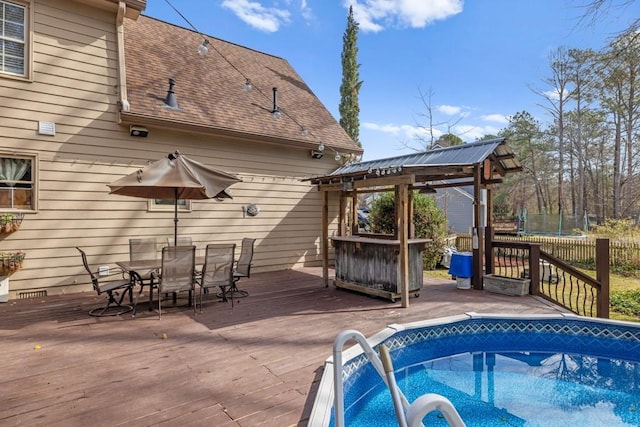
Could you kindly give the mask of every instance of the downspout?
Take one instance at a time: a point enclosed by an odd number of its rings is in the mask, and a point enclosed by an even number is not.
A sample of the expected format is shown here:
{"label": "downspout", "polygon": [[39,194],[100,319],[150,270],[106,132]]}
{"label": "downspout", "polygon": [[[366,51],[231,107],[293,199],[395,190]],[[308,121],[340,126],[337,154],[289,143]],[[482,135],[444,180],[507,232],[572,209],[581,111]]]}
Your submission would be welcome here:
{"label": "downspout", "polygon": [[125,113],[130,111],[130,106],[127,97],[126,70],[125,61],[124,21],[126,9],[126,5],[124,1],[120,1],[118,4],[118,8],[116,20],[117,40],[118,68],[119,94],[119,98],[118,102],[120,106],[118,114],[118,124],[122,123],[120,113],[125,111]]}

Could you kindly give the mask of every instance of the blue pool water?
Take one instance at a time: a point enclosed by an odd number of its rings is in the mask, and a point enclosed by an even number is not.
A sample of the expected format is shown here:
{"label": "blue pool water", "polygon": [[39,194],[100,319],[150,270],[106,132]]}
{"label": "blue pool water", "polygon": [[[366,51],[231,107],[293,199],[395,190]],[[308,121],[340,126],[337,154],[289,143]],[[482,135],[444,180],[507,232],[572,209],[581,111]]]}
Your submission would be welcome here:
{"label": "blue pool water", "polygon": [[[504,319],[476,319],[399,332],[383,341],[391,351],[397,384],[410,402],[426,393],[439,393],[451,400],[468,427],[504,426],[640,426],[640,328],[571,318],[565,319],[522,320]],[[389,391],[371,365],[362,356],[345,364],[345,420],[347,426],[354,427],[395,425],[395,415]],[[430,426],[447,426],[446,422],[437,411],[425,417],[424,424]]]}

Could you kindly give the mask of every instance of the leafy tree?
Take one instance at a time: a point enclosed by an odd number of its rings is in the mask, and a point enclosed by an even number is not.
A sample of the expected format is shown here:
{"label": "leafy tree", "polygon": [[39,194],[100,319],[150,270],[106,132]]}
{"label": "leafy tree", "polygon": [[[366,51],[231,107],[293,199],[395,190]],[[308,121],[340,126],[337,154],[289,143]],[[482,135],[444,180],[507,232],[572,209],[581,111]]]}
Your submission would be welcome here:
{"label": "leafy tree", "polygon": [[524,175],[519,177],[517,181],[512,181],[513,188],[501,188],[502,191],[506,191],[512,194],[514,204],[513,209],[514,213],[518,211],[520,207],[527,206],[527,201],[532,198],[530,192],[533,188],[538,213],[548,212],[551,206],[548,188],[554,171],[549,169],[555,164],[550,155],[552,144],[547,140],[539,122],[528,112],[522,111],[509,118],[509,126],[501,132],[501,136],[507,137],[518,158],[522,163]]}
{"label": "leafy tree", "polygon": [[588,129],[593,123],[589,120],[595,117],[589,106],[593,101],[594,96],[593,92],[594,80],[595,75],[592,71],[596,55],[591,49],[583,50],[571,48],[568,52],[569,59],[568,68],[569,82],[573,85],[572,98],[574,109],[566,115],[572,120],[573,129],[572,138],[569,145],[570,149],[571,173],[573,211],[581,217],[585,214],[587,193],[585,173],[587,159],[586,154],[589,150],[589,136]]}
{"label": "leafy tree", "polygon": [[[523,173],[505,176],[494,193],[494,208],[499,198],[501,211],[511,207],[514,213],[522,206],[532,210],[537,203],[537,211],[550,213],[555,206],[564,214],[574,214],[579,218],[589,214],[595,214],[599,223],[608,218],[640,217],[640,49],[640,19],[636,19],[627,29],[612,39],[606,48],[600,51],[567,47],[554,50],[549,57],[548,71],[543,79],[545,87],[535,90],[544,100],[543,104],[551,119],[550,123],[542,124],[525,111],[511,117],[509,125],[498,134],[507,137],[523,167]],[[603,14],[624,13],[639,1],[634,0],[584,0],[585,12],[583,22],[591,18],[594,24]]]}
{"label": "leafy tree", "polygon": [[640,48],[640,41],[637,34],[622,34],[611,45],[610,54],[614,56],[615,70],[624,81],[622,87],[620,113],[622,124],[622,148],[624,165],[620,165],[623,172],[621,183],[620,217],[630,215],[630,208],[638,197],[633,180],[638,173],[637,152],[637,134],[640,128],[640,56],[638,52]]}
{"label": "leafy tree", "polygon": [[347,20],[347,26],[343,38],[343,48],[341,57],[342,63],[342,82],[340,88],[341,100],[339,106],[340,119],[339,122],[341,126],[352,139],[360,146],[359,135],[359,104],[358,100],[359,92],[363,82],[359,80],[359,70],[360,64],[357,63],[357,57],[358,53],[357,40],[359,25],[355,20],[353,16],[353,9],[351,5]]}
{"label": "leafy tree", "polygon": [[483,141],[491,140],[499,138],[499,136],[498,135],[490,134],[486,134],[481,137],[476,138],[476,142]]}
{"label": "leafy tree", "polygon": [[554,119],[557,131],[557,147],[559,168],[557,190],[558,206],[558,212],[562,212],[564,199],[563,192],[564,174],[565,144],[564,140],[565,136],[564,126],[565,110],[566,105],[572,95],[569,86],[570,82],[569,65],[570,59],[567,51],[564,47],[560,47],[548,57],[552,75],[542,80],[550,90],[534,90],[539,96],[543,97],[546,101],[545,109],[551,114]]}
{"label": "leafy tree", "polygon": [[[585,9],[585,13],[581,19],[583,21],[593,24],[597,21],[604,15],[611,11],[618,11],[622,13],[627,13],[626,9],[632,6],[635,2],[635,0],[590,0],[580,6]],[[626,34],[630,35],[634,34],[638,35],[637,31],[640,29],[640,18],[633,21],[625,31]]]}
{"label": "leafy tree", "polygon": [[[441,258],[444,250],[446,233],[446,219],[443,213],[432,198],[420,193],[415,192],[413,196],[413,206],[414,210],[413,221],[416,238],[425,238],[432,239],[432,242],[428,243],[423,254],[424,266],[428,269],[434,269]],[[370,209],[369,218],[372,233],[393,234],[396,226],[395,199],[393,192],[386,192],[374,200]]]}
{"label": "leafy tree", "polygon": [[439,145],[442,147],[446,147],[465,144],[464,143],[464,141],[459,137],[453,134],[450,133],[444,134],[438,138],[437,143]]}
{"label": "leafy tree", "polygon": [[[567,143],[571,149],[569,153],[572,164],[571,168],[574,191],[579,195],[582,191],[584,211],[579,210],[579,204],[575,205],[575,213],[581,217],[585,212],[594,213],[599,218],[603,218],[607,215],[606,208],[613,205],[610,196],[611,181],[609,153],[613,151],[610,142],[608,126],[604,119],[605,113],[601,111],[590,109],[585,109],[579,113],[577,109],[567,113],[565,130]],[[578,178],[573,180],[574,171]]]}
{"label": "leafy tree", "polygon": [[493,211],[494,217],[499,219],[512,217],[512,211],[510,208],[508,198],[508,193],[503,192],[499,192],[494,196],[493,203]]}
{"label": "leafy tree", "polygon": [[608,50],[600,54],[597,72],[599,79],[599,100],[601,107],[606,110],[613,130],[613,217],[618,218],[630,214],[638,195],[634,190],[636,178],[638,172],[636,135],[640,129],[640,53],[640,40],[636,34],[622,34],[611,43]]}

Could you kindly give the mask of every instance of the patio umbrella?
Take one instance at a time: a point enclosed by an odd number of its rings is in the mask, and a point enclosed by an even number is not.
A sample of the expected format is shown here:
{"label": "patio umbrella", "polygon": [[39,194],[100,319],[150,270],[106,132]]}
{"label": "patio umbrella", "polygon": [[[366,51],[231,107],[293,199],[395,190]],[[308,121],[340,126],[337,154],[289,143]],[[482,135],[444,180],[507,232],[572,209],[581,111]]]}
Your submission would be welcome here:
{"label": "patio umbrella", "polygon": [[174,200],[174,242],[177,242],[178,206],[178,200],[198,200],[214,198],[232,198],[226,189],[231,185],[242,180],[230,174],[210,168],[201,163],[186,157],[177,151],[131,174],[121,178],[110,184],[110,194],[116,194],[151,199]]}

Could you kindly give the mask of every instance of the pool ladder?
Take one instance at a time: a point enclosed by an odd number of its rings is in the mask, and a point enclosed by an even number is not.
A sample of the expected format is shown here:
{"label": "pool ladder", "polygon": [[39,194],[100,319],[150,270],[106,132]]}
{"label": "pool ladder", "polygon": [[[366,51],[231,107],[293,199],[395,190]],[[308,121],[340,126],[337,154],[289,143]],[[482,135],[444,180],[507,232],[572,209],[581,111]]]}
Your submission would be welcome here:
{"label": "pool ladder", "polygon": [[390,390],[399,427],[422,427],[422,419],[429,413],[438,409],[443,415],[450,426],[455,427],[466,427],[466,425],[453,405],[446,397],[432,393],[425,394],[417,398],[411,405],[396,384],[391,360],[388,350],[384,344],[379,345],[381,360],[363,335],[357,330],[345,330],[338,334],[333,344],[334,380],[334,405],[335,427],[345,427],[344,414],[344,396],[342,372],[342,354],[344,345],[349,341],[353,340],[357,342],[363,350],[365,355]]}

